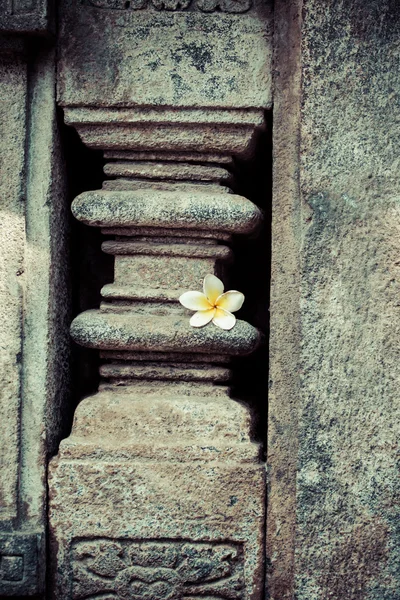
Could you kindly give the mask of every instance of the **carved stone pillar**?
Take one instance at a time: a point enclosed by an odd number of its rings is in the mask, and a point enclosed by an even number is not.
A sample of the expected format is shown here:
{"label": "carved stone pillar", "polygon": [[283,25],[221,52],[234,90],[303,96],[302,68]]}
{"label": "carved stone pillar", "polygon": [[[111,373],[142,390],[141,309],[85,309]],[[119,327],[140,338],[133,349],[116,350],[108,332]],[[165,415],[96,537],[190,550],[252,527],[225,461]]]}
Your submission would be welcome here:
{"label": "carved stone pillar", "polygon": [[[231,237],[235,234],[251,234],[261,222],[261,211],[247,199],[231,192],[232,155],[252,156],[258,131],[263,126],[263,108],[270,106],[269,81],[268,9],[239,2],[218,3],[224,13],[202,14],[215,8],[216,3],[196,2],[176,5],[153,2],[146,10],[135,12],[143,4],[91,2],[79,8],[66,1],[61,11],[61,61],[59,94],[67,123],[75,127],[85,145],[104,151],[106,180],[101,190],[86,192],[77,197],[71,207],[76,218],[89,226],[100,227],[106,236],[102,249],[115,257],[114,281],[103,288],[100,308],[79,314],[72,324],[72,335],[77,343],[99,350],[102,361],[100,390],[77,407],[71,436],[63,441],[50,469],[50,521],[55,598],[72,599],[99,597],[143,600],[217,598],[255,600],[262,598],[263,580],[265,481],[259,445],[252,441],[251,414],[245,405],[229,397],[229,357],[251,353],[260,343],[260,332],[240,319],[229,332],[211,324],[199,329],[189,326],[189,313],[177,300],[184,291],[200,289],[205,275],[212,272],[225,280],[225,265],[232,260]],[[257,75],[247,68],[254,58]],[[171,14],[158,9],[182,9]]]}

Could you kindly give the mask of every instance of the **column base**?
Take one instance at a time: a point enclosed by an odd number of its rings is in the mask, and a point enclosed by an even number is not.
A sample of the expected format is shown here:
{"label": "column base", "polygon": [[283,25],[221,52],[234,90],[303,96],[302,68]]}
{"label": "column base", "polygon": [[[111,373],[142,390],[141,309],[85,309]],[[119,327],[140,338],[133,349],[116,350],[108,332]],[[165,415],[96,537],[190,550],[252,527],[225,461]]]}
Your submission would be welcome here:
{"label": "column base", "polygon": [[55,460],[51,467],[51,552],[55,582],[56,598],[60,600],[88,598],[143,600],[201,599],[260,600],[262,596],[264,509],[264,468],[258,465],[156,462],[152,461],[135,463]]}
{"label": "column base", "polygon": [[[158,600],[261,600],[263,579],[265,487],[265,470],[258,460],[258,446],[248,439],[248,409],[228,398],[133,399],[129,394],[114,395],[112,404],[108,392],[100,392],[81,403],[77,411],[72,436],[62,443],[59,456],[52,461],[50,468],[50,532],[55,596],[57,600],[101,599]],[[173,436],[156,438],[155,433],[162,425],[168,430],[183,419],[189,420],[188,399],[192,408],[192,425],[184,423],[188,438]],[[108,402],[110,414],[106,415],[100,408]],[[116,437],[115,422],[120,423],[120,433]],[[221,423],[215,423],[218,407]]]}

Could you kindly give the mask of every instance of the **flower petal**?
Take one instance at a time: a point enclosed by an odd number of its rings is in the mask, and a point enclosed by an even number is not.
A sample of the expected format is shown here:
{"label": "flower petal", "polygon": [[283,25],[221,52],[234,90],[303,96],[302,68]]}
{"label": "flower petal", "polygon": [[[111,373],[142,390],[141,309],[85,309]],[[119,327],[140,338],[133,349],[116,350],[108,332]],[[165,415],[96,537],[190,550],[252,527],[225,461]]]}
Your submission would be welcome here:
{"label": "flower petal", "polygon": [[244,295],[240,292],[233,290],[226,292],[217,298],[216,305],[217,307],[225,310],[230,312],[234,312],[238,310],[242,307],[244,300]]}
{"label": "flower petal", "polygon": [[211,274],[205,276],[203,285],[204,293],[213,306],[218,297],[222,294],[224,290],[224,286],[221,280]]}
{"label": "flower petal", "polygon": [[220,328],[225,330],[229,330],[233,328],[236,322],[235,316],[229,312],[220,308],[217,308],[214,315],[213,319],[213,323]]}
{"label": "flower petal", "polygon": [[202,311],[210,309],[211,307],[210,303],[202,292],[194,291],[189,291],[182,294],[179,298],[179,302],[186,308],[193,310],[202,310]]}
{"label": "flower petal", "polygon": [[213,318],[216,311],[215,307],[211,309],[197,312],[191,317],[190,321],[190,325],[194,327],[201,327],[209,323]]}

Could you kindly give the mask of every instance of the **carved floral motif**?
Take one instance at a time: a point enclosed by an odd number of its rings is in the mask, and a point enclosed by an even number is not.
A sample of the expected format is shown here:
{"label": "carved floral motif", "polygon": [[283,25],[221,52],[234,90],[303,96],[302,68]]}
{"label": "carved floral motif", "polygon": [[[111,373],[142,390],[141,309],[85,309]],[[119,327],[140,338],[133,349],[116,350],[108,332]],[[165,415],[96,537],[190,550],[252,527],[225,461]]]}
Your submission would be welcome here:
{"label": "carved floral motif", "polygon": [[176,11],[181,10],[185,10],[189,8],[194,9],[198,9],[203,12],[213,12],[218,10],[228,13],[242,13],[247,11],[252,5],[252,0],[87,0],[88,4],[97,8],[121,10],[140,10],[148,7],[152,7],[158,10]]}
{"label": "carved floral motif", "polygon": [[104,538],[74,542],[72,548],[73,600],[96,598],[130,600],[179,600],[199,595],[216,600],[242,600],[244,591],[241,545],[233,543],[206,543],[169,540],[161,541],[151,541],[113,540]]}

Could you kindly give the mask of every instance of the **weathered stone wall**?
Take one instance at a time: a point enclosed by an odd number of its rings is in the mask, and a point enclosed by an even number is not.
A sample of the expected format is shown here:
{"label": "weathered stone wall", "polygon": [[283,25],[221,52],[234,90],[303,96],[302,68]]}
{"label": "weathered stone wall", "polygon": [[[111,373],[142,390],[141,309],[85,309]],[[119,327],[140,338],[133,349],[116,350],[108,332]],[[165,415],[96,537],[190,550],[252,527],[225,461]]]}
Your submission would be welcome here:
{"label": "weathered stone wall", "polygon": [[46,475],[48,458],[56,449],[63,426],[62,416],[69,390],[68,380],[69,324],[67,231],[69,218],[67,210],[63,165],[56,114],[55,95],[55,52],[34,44],[28,48],[21,38],[3,39],[0,48],[0,291],[0,518],[0,596],[19,596],[36,594],[43,591],[46,570],[44,545],[46,524]]}
{"label": "weathered stone wall", "polygon": [[[297,128],[287,115],[291,137],[279,142],[276,152],[278,178],[280,165],[287,169],[287,154],[278,151],[286,144],[293,149],[301,196],[301,225],[295,218],[300,205],[295,184],[287,195],[283,213],[289,225],[282,235],[280,225],[275,238],[279,258],[288,257],[281,268],[275,255],[275,291],[272,295],[272,333],[273,345],[271,427],[269,446],[271,473],[269,552],[272,566],[269,589],[270,598],[335,599],[339,598],[381,600],[399,598],[399,489],[398,464],[399,416],[398,401],[399,379],[399,215],[398,150],[400,130],[398,119],[399,102],[398,37],[400,13],[394,2],[323,2],[307,0],[301,6],[290,5],[301,33],[301,95],[295,104],[300,111]],[[298,258],[300,265],[301,299],[285,331],[279,307],[281,300],[278,291],[300,283],[292,267],[292,279],[285,283],[285,275]],[[273,378],[279,367],[293,369],[298,353],[298,363],[297,402],[284,396],[285,382]],[[284,104],[286,91],[277,77],[277,105]],[[285,549],[295,559],[284,558],[289,570],[285,575],[278,561]],[[278,60],[282,60],[287,46],[277,37]],[[277,471],[282,455],[289,458],[289,469]],[[297,348],[291,363],[293,336],[300,326]],[[300,52],[299,37],[295,35],[293,48]],[[282,27],[282,13],[278,14],[278,37]],[[298,443],[281,441],[296,435]],[[293,505],[295,479],[297,486],[295,511]],[[287,512],[277,506],[281,498]],[[284,179],[289,189],[290,173]],[[296,85],[296,73],[289,80]],[[296,480],[293,464],[297,461]],[[288,64],[295,64],[294,54]]]}
{"label": "weathered stone wall", "polygon": [[[396,600],[399,596],[399,480],[398,476],[399,302],[398,286],[400,217],[398,170],[399,9],[394,1],[275,0],[274,51],[274,196],[273,207],[267,535],[268,578],[266,596],[272,600]],[[204,398],[155,399],[150,411],[147,398],[135,400],[143,429],[138,435],[129,400],[105,390],[81,403],[72,437],[65,441],[53,471],[53,527],[58,533],[60,558],[73,566],[60,574],[67,590],[78,573],[77,595],[96,588],[91,565],[103,576],[102,555],[110,556],[114,590],[126,595],[131,570],[162,564],[168,569],[194,555],[201,564],[206,555],[210,572],[227,568],[231,595],[260,597],[263,529],[263,481],[245,407],[217,394],[214,403]],[[82,4],[64,0],[71,11],[62,26],[59,101],[87,145],[105,149],[106,175],[121,178],[105,184],[105,189],[131,194],[147,178],[156,190],[178,185],[186,198],[187,180],[205,177],[208,186],[218,187],[224,167],[261,122],[260,109],[271,108],[268,27],[261,22],[263,3],[197,0],[190,2],[89,0]],[[21,37],[7,37],[0,41],[0,457],[0,596],[41,593],[45,576],[46,468],[48,456],[57,450],[68,391],[68,304],[66,197],[55,100],[55,54],[36,42],[27,46]],[[0,6],[0,28],[3,33],[38,35],[49,31],[48,2],[31,0]],[[193,468],[207,435],[213,437],[220,421],[226,426],[217,442],[240,436],[240,460],[220,461],[219,470],[204,460],[203,471]],[[124,349],[127,366],[111,362],[122,354],[103,349],[102,377],[114,378],[140,373],[142,354]],[[163,432],[158,413],[163,410],[174,444],[162,446]],[[175,589],[181,590],[194,575],[188,566],[175,579]],[[224,374],[207,363],[183,375]],[[172,49],[163,43],[160,32],[167,24],[173,32]],[[172,447],[175,458],[168,487],[165,474]],[[201,593],[226,594],[227,580],[218,589],[201,587]],[[108,295],[121,293],[114,284],[103,289],[107,310]],[[160,502],[171,512],[159,527]],[[150,391],[167,391],[170,383],[157,383]],[[135,505],[131,500],[138,481],[143,483]],[[244,548],[247,536],[257,551],[251,554]],[[127,265],[114,242],[118,265]],[[153,346],[155,361],[166,359]],[[206,527],[197,516],[211,516]],[[131,241],[122,240],[127,250],[134,251]],[[151,59],[157,44],[160,61]],[[179,23],[190,29],[185,39]],[[122,235],[136,234],[127,227]]]}
{"label": "weathered stone wall", "polygon": [[16,499],[18,482],[19,442],[20,364],[22,340],[22,289],[19,278],[23,273],[24,241],[25,235],[24,206],[22,200],[22,191],[25,149],[25,126],[26,82],[27,78],[26,67],[20,56],[15,57],[6,53],[1,60],[1,84],[0,92],[3,99],[1,105],[0,135],[4,147],[0,164],[0,172],[2,207],[1,266],[0,276],[1,286],[1,309],[0,330],[2,342],[0,351],[1,377],[1,406],[2,418],[0,422],[0,450],[2,458],[1,496],[2,515],[8,519],[14,519],[17,513]]}
{"label": "weathered stone wall", "polygon": [[301,188],[303,201],[310,210],[309,220],[304,229],[302,265],[302,407],[299,442],[297,572],[299,598],[348,598],[389,599],[400,593],[399,502],[400,485],[396,449],[399,440],[400,328],[399,300],[400,210],[399,160],[400,124],[394,117],[399,108],[400,73],[398,68],[400,11],[394,2],[319,3],[314,0],[305,3],[303,30],[303,92],[301,138]]}

